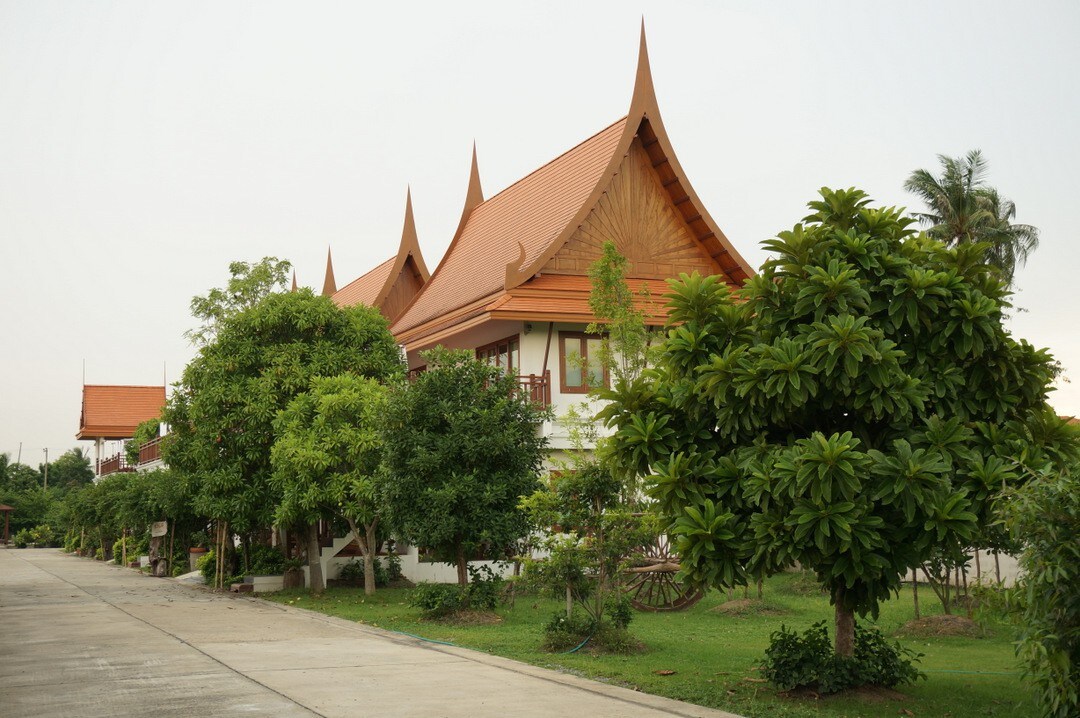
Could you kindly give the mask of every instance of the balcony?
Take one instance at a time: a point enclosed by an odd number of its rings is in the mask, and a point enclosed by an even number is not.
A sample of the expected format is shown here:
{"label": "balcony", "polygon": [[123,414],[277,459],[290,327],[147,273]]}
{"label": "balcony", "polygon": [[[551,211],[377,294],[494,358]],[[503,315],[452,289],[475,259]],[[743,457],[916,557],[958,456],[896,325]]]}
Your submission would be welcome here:
{"label": "balcony", "polygon": [[[551,405],[551,386],[550,371],[546,371],[541,375],[533,374],[517,376],[518,389],[534,403],[546,408]],[[422,372],[426,371],[426,367],[410,370],[407,375],[407,379],[411,382],[416,380]]]}
{"label": "balcony", "polygon": [[161,460],[161,447],[162,437],[158,437],[143,444],[139,449],[139,454],[138,465],[146,464],[155,461]]}
{"label": "balcony", "polygon": [[97,474],[100,478],[110,474],[121,472],[133,472],[136,468],[129,466],[123,453],[119,453],[109,458],[97,461]]}
{"label": "balcony", "polygon": [[529,397],[532,402],[541,406],[546,407],[550,406],[551,402],[551,388],[550,371],[546,371],[541,375],[532,374],[518,376],[518,383],[520,391],[525,395]]}

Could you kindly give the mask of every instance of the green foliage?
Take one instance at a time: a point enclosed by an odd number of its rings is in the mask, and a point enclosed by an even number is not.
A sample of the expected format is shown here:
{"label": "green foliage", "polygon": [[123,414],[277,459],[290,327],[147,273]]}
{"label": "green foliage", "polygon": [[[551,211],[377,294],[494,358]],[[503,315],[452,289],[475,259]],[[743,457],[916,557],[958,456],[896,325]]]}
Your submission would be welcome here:
{"label": "green foliage", "polygon": [[[364,563],[359,560],[354,560],[342,566],[338,577],[342,580],[349,581],[364,582],[365,576]],[[384,587],[390,582],[391,578],[387,567],[381,559],[377,557],[373,559],[374,573],[374,583],[376,587]]]}
{"label": "green foliage", "polygon": [[33,542],[33,540],[30,529],[21,529],[12,536],[12,542],[16,548],[26,548],[28,544]]}
{"label": "green foliage", "polygon": [[780,690],[809,688],[823,694],[833,693],[852,687],[871,685],[891,688],[903,684],[910,684],[925,676],[912,665],[922,656],[895,643],[890,645],[878,630],[864,628],[857,624],[855,630],[855,652],[852,659],[834,655],[824,622],[818,622],[801,634],[783,627],[771,635],[763,668],[763,676]]}
{"label": "green foliage", "polygon": [[[645,313],[635,307],[634,301],[635,294],[627,283],[626,275],[630,267],[629,260],[619,253],[614,242],[604,241],[601,257],[589,267],[589,276],[592,286],[588,303],[596,320],[587,326],[586,331],[591,334],[602,334],[600,361],[604,368],[613,374],[616,384],[634,380],[647,365],[649,337],[645,321]],[[643,290],[642,299],[649,300],[647,290]]]}
{"label": "green foliage", "polygon": [[457,584],[438,584],[425,582],[417,585],[410,595],[409,600],[409,605],[421,610],[423,616],[429,618],[441,618],[452,614],[462,609],[464,605],[464,590]]}
{"label": "green foliage", "polygon": [[160,435],[160,420],[156,418],[139,423],[136,428],[131,439],[125,443],[124,447],[125,455],[128,464],[132,466],[138,464],[140,448],[146,443],[156,438]]}
{"label": "green foliage", "polygon": [[[278,416],[274,426],[278,438],[271,450],[272,473],[271,482],[282,496],[276,511],[276,521],[281,525],[311,524],[320,519],[344,518],[348,523],[364,555],[373,555],[376,550],[380,508],[375,495],[376,476],[382,471],[382,441],[380,429],[388,409],[387,390],[373,379],[347,374],[330,377],[314,377],[309,390],[296,396]],[[373,591],[378,581],[367,585]]]}
{"label": "green foliage", "polygon": [[285,567],[285,557],[279,548],[258,544],[254,544],[248,547],[248,566],[245,573],[249,575],[280,575],[284,573]]}
{"label": "green foliage", "polygon": [[1044,473],[1009,497],[1005,513],[1007,526],[1024,548],[1019,560],[1023,572],[1021,581],[1009,594],[1010,607],[1022,626],[1016,653],[1025,665],[1027,679],[1034,687],[1044,715],[1063,718],[1080,714],[1080,555],[1080,469],[1074,465],[1070,470],[1057,473]]}
{"label": "green foliage", "polygon": [[472,357],[469,352],[437,349],[425,354],[429,369],[408,385],[396,389],[384,424],[386,474],[380,477],[378,492],[396,536],[415,545],[428,547],[444,560],[457,562],[460,582],[464,579],[464,559],[483,549],[497,558],[528,532],[528,522],[518,507],[519,499],[535,490],[546,443],[535,429],[545,413],[517,390],[516,379]]}
{"label": "green foliage", "polygon": [[469,583],[465,590],[465,603],[471,610],[494,610],[499,600],[504,583],[504,579],[487,565],[474,566],[468,565]]}
{"label": "green foliage", "polygon": [[478,567],[468,566],[470,581],[467,586],[452,584],[421,583],[411,592],[409,600],[411,606],[419,608],[425,618],[445,618],[463,610],[490,611],[494,610],[499,600],[504,582],[501,577],[485,565]]}
{"label": "green foliage", "polygon": [[994,542],[994,504],[1002,486],[1023,481],[1019,466],[1053,465],[1076,448],[1044,401],[1055,369],[1050,355],[1008,335],[1001,321],[1008,292],[970,245],[950,249],[912,230],[913,221],[894,208],[872,208],[862,191],[823,189],[806,220],[764,244],[774,255],[734,294],[715,277],[685,276],[671,284],[667,337],[658,352],[657,366],[620,392],[605,413],[620,459],[650,477],[650,493],[672,526],[686,579],[703,586],[735,586],[798,564],[813,570],[840,610],[876,615],[881,601],[898,591],[903,575],[942,546],[986,546]]}
{"label": "green foliage", "polygon": [[563,597],[568,589],[574,604],[586,612],[597,626],[603,623],[606,612],[613,602],[612,596],[621,590],[619,575],[631,557],[658,535],[659,529],[655,515],[640,513],[622,500],[624,484],[611,470],[594,459],[581,459],[570,469],[550,475],[547,485],[520,503],[538,532],[544,532],[538,543],[543,552],[541,558],[526,558],[523,573],[526,584],[536,587],[555,597]]}
{"label": "green foliage", "polygon": [[271,524],[282,495],[271,480],[271,448],[275,442],[274,420],[293,398],[311,388],[312,379],[349,373],[369,377],[390,377],[402,374],[400,355],[383,317],[375,310],[362,306],[340,309],[329,298],[302,291],[266,295],[240,309],[215,320],[215,333],[184,371],[183,377],[163,413],[172,431],[163,446],[163,457],[171,468],[201,479],[194,506],[200,513],[228,522],[231,529],[242,534]]}
{"label": "green foliage", "polygon": [[273,292],[283,290],[286,286],[290,263],[273,257],[265,257],[257,263],[234,262],[229,265],[230,278],[225,288],[213,288],[203,297],[194,297],[190,304],[192,315],[202,322],[201,326],[185,334],[195,345],[204,345],[213,341],[221,326],[234,316],[256,305]]}

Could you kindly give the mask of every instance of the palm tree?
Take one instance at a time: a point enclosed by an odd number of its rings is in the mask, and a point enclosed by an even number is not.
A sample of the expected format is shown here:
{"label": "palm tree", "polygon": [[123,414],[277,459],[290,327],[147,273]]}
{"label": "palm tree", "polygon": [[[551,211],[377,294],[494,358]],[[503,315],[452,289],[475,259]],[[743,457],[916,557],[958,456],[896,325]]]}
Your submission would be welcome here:
{"label": "palm tree", "polygon": [[1003,280],[1011,287],[1017,265],[1023,265],[1038,245],[1039,231],[1033,225],[1011,223],[1017,211],[1013,202],[1000,196],[998,191],[985,183],[988,166],[980,150],[973,150],[963,157],[938,156],[942,166],[942,174],[937,178],[924,168],[914,171],[905,182],[904,188],[923,199],[928,208],[927,212],[914,214],[928,229],[926,233],[950,246],[982,242],[987,244],[986,262],[999,269]]}

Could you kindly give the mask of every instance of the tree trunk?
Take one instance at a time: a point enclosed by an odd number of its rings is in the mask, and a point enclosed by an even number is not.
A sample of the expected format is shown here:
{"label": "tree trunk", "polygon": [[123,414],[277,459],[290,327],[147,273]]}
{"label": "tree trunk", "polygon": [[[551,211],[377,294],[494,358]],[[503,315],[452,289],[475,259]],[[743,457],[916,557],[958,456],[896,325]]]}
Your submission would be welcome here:
{"label": "tree trunk", "polygon": [[912,571],[912,585],[914,609],[914,615],[915,619],[921,618],[918,594],[918,587],[917,570],[913,568]]}
{"label": "tree trunk", "polygon": [[763,579],[758,579],[757,584],[757,597],[760,601],[763,597]]}
{"label": "tree trunk", "polygon": [[835,607],[835,654],[845,658],[852,658],[854,653],[854,612],[844,606],[845,590],[844,585],[839,585],[834,588],[833,596]]}
{"label": "tree trunk", "polygon": [[1000,569],[1000,565],[998,553],[996,550],[993,553],[994,558],[995,570],[996,581],[999,587],[1002,582]]}
{"label": "tree trunk", "polygon": [[981,583],[981,573],[980,550],[976,548],[974,552],[974,557],[976,573],[976,583]]}
{"label": "tree trunk", "polygon": [[318,529],[318,522],[312,522],[308,528],[308,536],[307,547],[309,571],[309,589],[312,594],[317,596],[323,593],[325,586],[321,562]]}
{"label": "tree trunk", "polygon": [[463,543],[459,541],[456,546],[457,572],[458,583],[462,588],[466,587],[468,582],[467,561]]}
{"label": "tree trunk", "polygon": [[573,601],[573,597],[571,585],[568,581],[565,588],[565,605],[566,615],[568,619],[572,617]]}
{"label": "tree trunk", "polygon": [[365,526],[366,532],[365,546],[361,546],[364,560],[365,572],[365,579],[364,584],[365,595],[373,595],[376,590],[375,575],[376,543],[376,522]]}

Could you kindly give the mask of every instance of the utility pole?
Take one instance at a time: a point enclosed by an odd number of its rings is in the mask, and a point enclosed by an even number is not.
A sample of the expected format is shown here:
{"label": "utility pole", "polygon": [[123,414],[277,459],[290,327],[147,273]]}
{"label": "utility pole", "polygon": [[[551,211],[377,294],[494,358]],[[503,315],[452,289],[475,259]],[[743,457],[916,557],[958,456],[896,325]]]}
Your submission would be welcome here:
{"label": "utility pole", "polygon": [[44,474],[44,490],[48,491],[47,490],[48,486],[48,469],[49,465],[48,454],[48,448],[43,449],[45,455]]}

